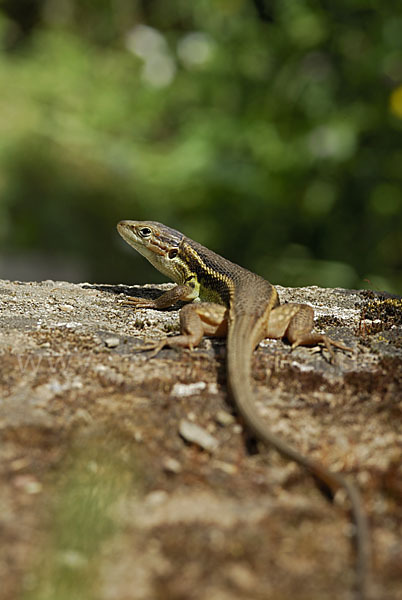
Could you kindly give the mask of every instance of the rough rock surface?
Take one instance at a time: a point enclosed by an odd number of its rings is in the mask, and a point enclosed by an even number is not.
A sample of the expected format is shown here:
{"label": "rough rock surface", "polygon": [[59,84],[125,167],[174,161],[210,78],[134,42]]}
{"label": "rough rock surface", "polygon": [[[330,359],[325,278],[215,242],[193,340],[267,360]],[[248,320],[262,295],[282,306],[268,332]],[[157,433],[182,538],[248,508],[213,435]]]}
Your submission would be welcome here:
{"label": "rough rock surface", "polygon": [[[0,281],[0,570],[1,600],[69,598],[107,600],[229,600],[246,599],[350,600],[353,577],[349,524],[342,507],[329,502],[302,469],[255,443],[243,429],[226,395],[225,340],[205,340],[195,351],[164,349],[155,357],[139,351],[146,340],[158,339],[178,329],[178,311],[133,310],[121,304],[124,294],[152,296],[168,286],[129,287],[44,281],[40,283]],[[402,437],[402,299],[374,292],[311,288],[279,290],[282,301],[303,301],[315,306],[317,328],[353,348],[353,353],[337,351],[334,365],[320,348],[298,348],[293,353],[284,341],[265,340],[254,355],[255,405],[272,429],[301,450],[353,479],[360,487],[371,526],[374,557],[373,597],[379,600],[402,598]]]}

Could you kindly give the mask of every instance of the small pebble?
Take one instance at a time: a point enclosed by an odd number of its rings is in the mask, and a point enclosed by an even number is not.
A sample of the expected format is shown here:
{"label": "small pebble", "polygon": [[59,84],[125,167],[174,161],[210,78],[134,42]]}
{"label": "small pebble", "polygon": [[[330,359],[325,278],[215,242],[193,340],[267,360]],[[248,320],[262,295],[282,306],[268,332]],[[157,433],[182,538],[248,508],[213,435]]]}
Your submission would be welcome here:
{"label": "small pebble", "polygon": [[112,348],[117,347],[120,343],[120,339],[117,337],[109,337],[105,339],[105,344],[108,348]]}
{"label": "small pebble", "polygon": [[215,460],[212,465],[215,468],[229,475],[237,474],[238,470],[238,469],[236,465],[222,461]]}
{"label": "small pebble", "polygon": [[219,425],[226,426],[233,424],[235,421],[233,415],[223,410],[219,410],[216,414],[216,421]]}
{"label": "small pebble", "polygon": [[163,467],[166,472],[174,473],[178,473],[182,471],[182,467],[179,461],[171,457],[166,457],[163,462]]}
{"label": "small pebble", "polygon": [[178,397],[189,397],[198,393],[206,389],[206,383],[202,381],[188,384],[177,383],[173,386],[171,394]]}
{"label": "small pebble", "polygon": [[60,304],[58,308],[62,311],[65,312],[70,312],[74,311],[74,307],[72,305],[66,304]]}
{"label": "small pebble", "polygon": [[206,430],[192,422],[182,419],[179,425],[179,432],[185,441],[195,444],[208,451],[213,452],[218,446],[218,442],[216,438],[209,434]]}
{"label": "small pebble", "polygon": [[168,497],[168,493],[164,490],[154,490],[147,495],[145,499],[146,504],[150,505],[155,507],[160,505],[167,501]]}
{"label": "small pebble", "polygon": [[28,494],[33,495],[40,493],[42,490],[42,485],[34,476],[27,474],[23,474],[15,476],[13,481],[15,486],[23,491]]}

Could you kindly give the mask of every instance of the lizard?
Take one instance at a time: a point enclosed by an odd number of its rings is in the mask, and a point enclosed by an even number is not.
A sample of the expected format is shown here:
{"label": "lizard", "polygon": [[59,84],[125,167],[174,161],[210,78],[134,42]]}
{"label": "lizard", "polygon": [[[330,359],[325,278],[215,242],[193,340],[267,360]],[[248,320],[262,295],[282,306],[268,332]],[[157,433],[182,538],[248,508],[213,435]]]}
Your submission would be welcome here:
{"label": "lizard", "polygon": [[224,258],[178,231],[155,221],[141,221],[123,220],[118,223],[117,229],[122,238],[148,260],[159,271],[171,279],[176,285],[155,299],[147,299],[128,296],[123,303],[135,308],[167,309],[180,301],[187,303],[180,310],[180,334],[163,339],[152,347],[158,352],[163,346],[195,348],[204,336],[227,337],[227,373],[228,389],[237,411],[252,434],[265,445],[274,447],[281,455],[297,463],[313,476],[332,498],[338,490],[343,490],[349,500],[351,519],[354,526],[355,561],[355,600],[367,600],[371,558],[369,528],[358,488],[345,477],[300,452],[286,441],[272,432],[266,423],[259,415],[253,399],[251,367],[253,351],[264,338],[278,339],[287,338],[292,348],[322,344],[334,358],[334,347],[347,352],[351,349],[323,334],[313,332],[314,314],[312,307],[306,304],[290,303],[281,305],[276,288],[262,277]]}

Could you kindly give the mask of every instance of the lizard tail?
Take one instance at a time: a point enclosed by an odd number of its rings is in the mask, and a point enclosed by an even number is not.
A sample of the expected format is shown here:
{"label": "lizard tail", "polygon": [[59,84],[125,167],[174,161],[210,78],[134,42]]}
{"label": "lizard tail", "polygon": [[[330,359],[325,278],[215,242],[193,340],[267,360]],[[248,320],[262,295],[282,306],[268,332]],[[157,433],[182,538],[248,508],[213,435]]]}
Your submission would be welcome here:
{"label": "lizard tail", "polygon": [[356,562],[355,566],[356,576],[356,600],[368,600],[368,582],[370,570],[371,555],[369,529],[360,494],[356,486],[339,474],[331,471],[316,461],[300,453],[292,446],[269,430],[265,421],[258,413],[253,398],[251,366],[253,352],[256,346],[263,337],[263,322],[246,315],[234,316],[229,324],[227,347],[227,361],[229,390],[235,406],[247,426],[258,439],[266,445],[274,447],[280,454],[303,467],[329,491],[332,498],[339,489],[343,489],[346,494],[350,504],[350,518],[354,525],[354,542],[356,554]]}

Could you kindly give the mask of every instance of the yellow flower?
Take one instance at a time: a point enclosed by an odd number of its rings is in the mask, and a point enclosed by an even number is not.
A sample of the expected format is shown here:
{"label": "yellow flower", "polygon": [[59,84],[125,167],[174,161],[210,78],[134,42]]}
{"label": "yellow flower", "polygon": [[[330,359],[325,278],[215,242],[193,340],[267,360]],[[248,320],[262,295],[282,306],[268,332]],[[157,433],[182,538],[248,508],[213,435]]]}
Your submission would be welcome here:
{"label": "yellow flower", "polygon": [[402,119],[402,85],[400,85],[392,91],[390,98],[390,109],[393,114],[397,117]]}

